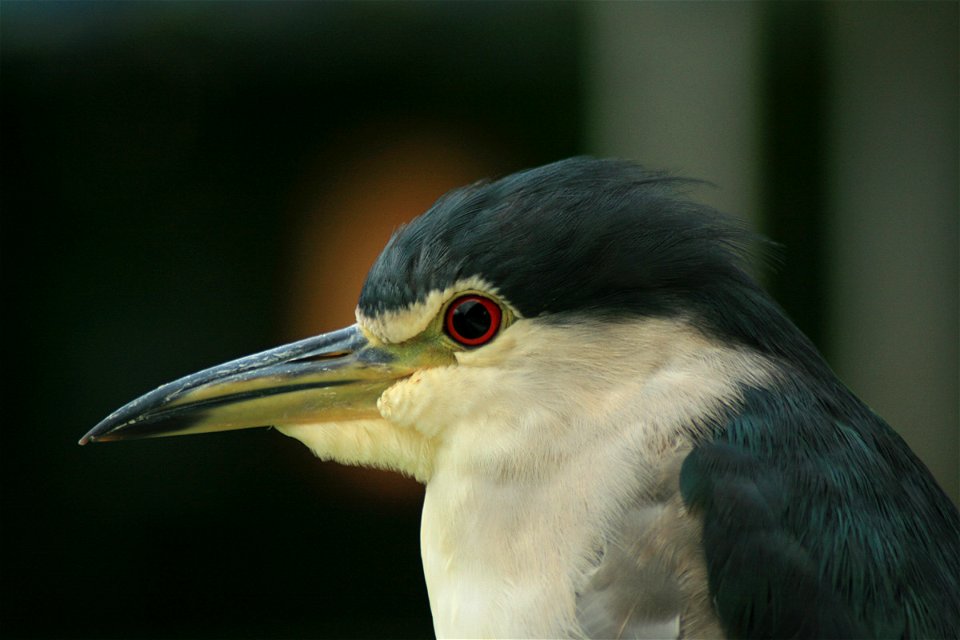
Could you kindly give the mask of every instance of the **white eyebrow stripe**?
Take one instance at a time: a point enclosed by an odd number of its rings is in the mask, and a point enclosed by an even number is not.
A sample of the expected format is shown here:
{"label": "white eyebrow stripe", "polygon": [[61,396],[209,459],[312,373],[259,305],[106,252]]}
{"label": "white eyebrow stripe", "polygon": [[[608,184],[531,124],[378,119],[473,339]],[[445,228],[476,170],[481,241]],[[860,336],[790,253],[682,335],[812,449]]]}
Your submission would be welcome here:
{"label": "white eyebrow stripe", "polygon": [[447,302],[460,293],[474,291],[496,296],[501,303],[509,307],[511,312],[517,317],[522,317],[499,294],[496,288],[483,278],[478,276],[459,280],[442,290],[431,291],[424,299],[413,303],[401,309],[390,310],[371,316],[364,315],[358,306],[356,316],[358,325],[384,343],[401,343],[417,335],[426,329]]}

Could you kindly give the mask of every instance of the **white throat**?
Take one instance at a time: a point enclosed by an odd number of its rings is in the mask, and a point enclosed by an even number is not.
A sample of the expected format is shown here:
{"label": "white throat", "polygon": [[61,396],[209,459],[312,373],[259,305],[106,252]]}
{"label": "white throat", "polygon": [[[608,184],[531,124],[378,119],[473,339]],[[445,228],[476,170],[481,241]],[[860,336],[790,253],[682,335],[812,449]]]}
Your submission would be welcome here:
{"label": "white throat", "polygon": [[[758,355],[718,345],[680,321],[645,320],[637,323],[558,326],[521,320],[492,345],[463,355],[455,375],[444,372],[443,393],[424,403],[433,381],[428,370],[409,389],[400,385],[384,394],[381,410],[393,420],[408,421],[438,442],[422,515],[421,542],[424,569],[437,637],[567,637],[584,635],[577,618],[577,592],[591,576],[627,510],[662,500],[664,483],[675,495],[677,463],[690,448],[707,419],[738,398],[740,381],[762,381],[769,369]],[[447,424],[433,423],[440,416],[454,416]]]}

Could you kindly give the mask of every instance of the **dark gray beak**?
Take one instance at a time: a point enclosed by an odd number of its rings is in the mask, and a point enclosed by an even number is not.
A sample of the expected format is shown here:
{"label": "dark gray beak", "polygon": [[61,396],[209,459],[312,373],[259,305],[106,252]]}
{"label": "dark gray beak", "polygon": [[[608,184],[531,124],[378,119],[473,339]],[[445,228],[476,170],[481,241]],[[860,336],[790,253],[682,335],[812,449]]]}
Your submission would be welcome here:
{"label": "dark gray beak", "polygon": [[254,427],[328,422],[379,417],[376,402],[382,392],[400,378],[410,375],[414,368],[401,363],[389,349],[370,345],[357,325],[228,362],[178,379],[136,399],[112,413],[81,438],[80,443],[241,429]]}

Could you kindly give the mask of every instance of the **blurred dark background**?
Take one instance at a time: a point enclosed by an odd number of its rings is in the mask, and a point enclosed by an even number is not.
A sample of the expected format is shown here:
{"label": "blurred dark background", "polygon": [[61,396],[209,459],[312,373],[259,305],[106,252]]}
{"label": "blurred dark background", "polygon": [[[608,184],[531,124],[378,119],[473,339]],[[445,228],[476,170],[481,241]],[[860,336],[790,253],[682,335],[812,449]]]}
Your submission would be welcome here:
{"label": "blurred dark background", "polygon": [[577,3],[218,3],[4,2],[0,6],[0,86],[4,327],[3,439],[0,443],[0,633],[5,637],[169,638],[422,637],[432,633],[419,559],[419,487],[408,480],[317,462],[300,444],[268,430],[79,447],[75,440],[111,410],[160,383],[215,363],[349,323],[364,271],[394,227],[455,185],[580,153],[622,157],[714,182],[699,198],[742,216],[783,245],[781,267],[765,276],[771,289],[852,388],[902,433],[958,500],[958,5],[954,3],[817,4]]}

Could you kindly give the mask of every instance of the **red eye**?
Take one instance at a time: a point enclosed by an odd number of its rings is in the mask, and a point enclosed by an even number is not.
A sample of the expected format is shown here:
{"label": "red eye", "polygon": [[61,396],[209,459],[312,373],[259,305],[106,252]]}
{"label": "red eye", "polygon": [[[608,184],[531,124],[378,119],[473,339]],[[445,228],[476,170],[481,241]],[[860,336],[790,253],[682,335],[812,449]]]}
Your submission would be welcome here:
{"label": "red eye", "polygon": [[445,322],[445,330],[452,339],[465,346],[479,346],[487,343],[496,335],[501,323],[502,313],[500,307],[490,299],[476,295],[467,295],[457,299],[447,308]]}

